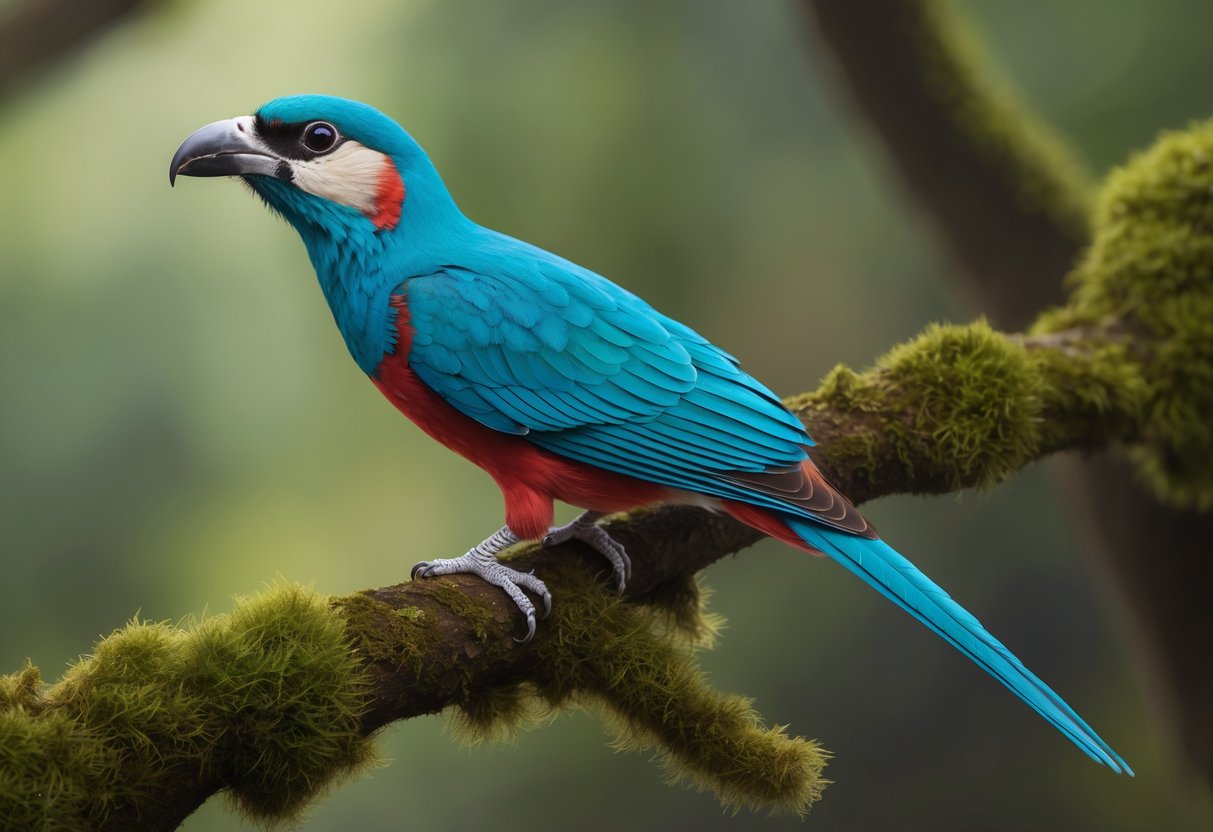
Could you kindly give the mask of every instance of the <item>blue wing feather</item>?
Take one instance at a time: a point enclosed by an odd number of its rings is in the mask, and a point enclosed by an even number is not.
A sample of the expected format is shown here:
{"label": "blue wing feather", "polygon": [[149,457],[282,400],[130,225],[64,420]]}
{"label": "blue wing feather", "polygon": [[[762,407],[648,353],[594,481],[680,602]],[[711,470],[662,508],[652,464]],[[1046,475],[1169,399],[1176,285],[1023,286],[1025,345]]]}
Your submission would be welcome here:
{"label": "blue wing feather", "polygon": [[[499,430],[526,434],[529,440],[554,453],[673,487],[728,498],[744,498],[747,488],[721,476],[795,465],[806,458],[804,447],[812,443],[800,423],[769,390],[739,369],[735,359],[685,326],[658,313],[639,298],[595,274],[539,250],[526,247],[527,258],[495,258],[478,269],[467,265],[408,280],[405,287],[411,320],[416,333],[408,360],[423,381],[465,414]],[[486,326],[488,301],[502,316],[497,327]]]}

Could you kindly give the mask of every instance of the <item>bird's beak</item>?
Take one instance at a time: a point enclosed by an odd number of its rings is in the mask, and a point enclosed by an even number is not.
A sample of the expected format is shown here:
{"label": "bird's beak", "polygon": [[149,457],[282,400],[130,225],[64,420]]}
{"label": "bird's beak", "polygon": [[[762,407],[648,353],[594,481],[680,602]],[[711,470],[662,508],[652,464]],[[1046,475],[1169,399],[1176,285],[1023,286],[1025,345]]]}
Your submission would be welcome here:
{"label": "bird's beak", "polygon": [[246,116],[208,124],[190,135],[177,150],[170,164],[169,177],[172,186],[177,175],[205,177],[243,175],[262,175],[281,178],[286,161],[273,154],[257,140],[253,117]]}

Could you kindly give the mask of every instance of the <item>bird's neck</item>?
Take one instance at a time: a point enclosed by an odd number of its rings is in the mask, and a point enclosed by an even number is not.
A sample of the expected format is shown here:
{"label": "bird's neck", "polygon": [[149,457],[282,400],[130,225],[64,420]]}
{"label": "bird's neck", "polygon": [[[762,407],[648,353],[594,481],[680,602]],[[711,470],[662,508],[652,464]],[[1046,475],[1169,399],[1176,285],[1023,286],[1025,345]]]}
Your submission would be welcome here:
{"label": "bird's neck", "polygon": [[378,230],[353,211],[326,218],[323,227],[296,223],[335,321],[355,361],[364,372],[373,377],[384,356],[395,352],[397,342],[396,311],[391,304],[391,298],[409,278],[432,273],[450,260],[451,253],[460,251],[462,238],[476,227],[459,212],[452,201],[425,212],[418,204],[423,200],[406,198],[399,225],[392,230]]}
{"label": "bird's neck", "polygon": [[373,374],[385,354],[394,353],[396,344],[395,311],[390,305],[390,297],[401,281],[400,277],[385,272],[373,257],[365,256],[374,246],[354,246],[321,242],[309,242],[305,239],[320,285],[337,325],[354,360],[365,373]]}

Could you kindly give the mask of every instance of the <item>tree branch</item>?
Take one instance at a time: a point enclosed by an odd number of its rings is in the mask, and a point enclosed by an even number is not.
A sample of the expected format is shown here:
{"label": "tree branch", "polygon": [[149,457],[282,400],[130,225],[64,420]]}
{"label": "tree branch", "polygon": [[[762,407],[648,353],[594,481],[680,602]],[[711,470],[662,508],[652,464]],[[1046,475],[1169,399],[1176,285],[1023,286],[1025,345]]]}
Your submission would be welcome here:
{"label": "tree branch", "polygon": [[[493,734],[516,727],[536,711],[575,702],[598,706],[629,743],[656,747],[674,775],[712,788],[727,802],[802,811],[821,794],[826,756],[815,744],[764,727],[745,700],[716,693],[705,684],[686,645],[711,636],[711,620],[702,616],[695,572],[755,542],[760,535],[721,514],[684,506],[639,511],[612,521],[608,530],[634,557],[634,577],[623,599],[610,594],[600,557],[576,544],[520,551],[513,564],[543,576],[557,599],[553,614],[529,645],[515,643],[520,621],[512,603],[496,589],[466,575],[405,583],[326,602],[298,587],[278,587],[188,631],[161,624],[133,624],[106,639],[59,683],[44,688],[33,667],[0,681],[0,818],[20,828],[61,824],[100,829],[172,830],[213,792],[227,789],[246,813],[263,818],[289,818],[329,784],[366,764],[369,737],[392,721],[455,708],[473,734]],[[1164,342],[1124,320],[1016,336],[1000,335],[984,323],[931,328],[916,340],[896,348],[864,374],[838,367],[817,390],[788,402],[813,424],[820,440],[814,454],[837,484],[860,500],[903,491],[936,492],[993,484],[1048,452],[1150,440],[1150,375],[1157,371]]]}
{"label": "tree branch", "polygon": [[11,5],[0,14],[0,95],[7,93],[27,74],[79,48],[146,4],[148,0],[28,0]]}
{"label": "tree branch", "polygon": [[[1060,279],[1073,266],[1078,251],[1089,239],[1090,180],[1064,141],[1018,102],[1012,87],[1003,81],[982,54],[979,41],[947,4],[932,0],[805,0],[816,24],[814,29],[834,55],[856,103],[882,139],[911,194],[935,218],[940,241],[949,249],[963,274],[974,275],[981,288],[982,307],[998,325],[1017,328],[1027,325],[1046,306],[1063,301]],[[972,281],[962,287],[972,293]]]}

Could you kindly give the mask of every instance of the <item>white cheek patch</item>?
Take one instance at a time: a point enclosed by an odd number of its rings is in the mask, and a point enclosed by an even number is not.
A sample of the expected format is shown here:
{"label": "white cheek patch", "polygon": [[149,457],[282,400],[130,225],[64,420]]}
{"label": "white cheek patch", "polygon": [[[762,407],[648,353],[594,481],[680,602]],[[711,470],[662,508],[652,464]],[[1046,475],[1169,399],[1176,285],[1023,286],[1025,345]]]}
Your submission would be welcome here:
{"label": "white cheek patch", "polygon": [[293,183],[299,188],[315,195],[359,210],[380,228],[392,228],[398,222],[404,194],[399,174],[390,158],[355,141],[347,140],[332,153],[310,160],[292,160]]}

